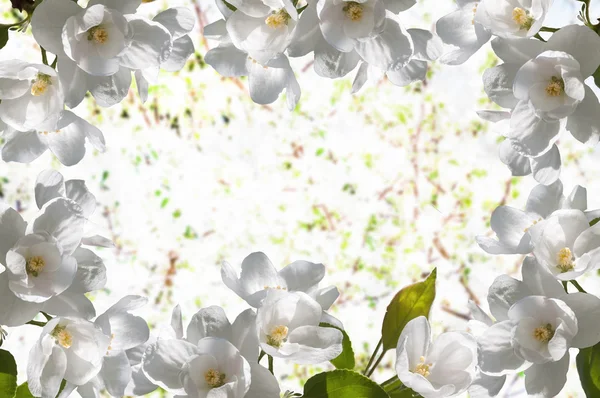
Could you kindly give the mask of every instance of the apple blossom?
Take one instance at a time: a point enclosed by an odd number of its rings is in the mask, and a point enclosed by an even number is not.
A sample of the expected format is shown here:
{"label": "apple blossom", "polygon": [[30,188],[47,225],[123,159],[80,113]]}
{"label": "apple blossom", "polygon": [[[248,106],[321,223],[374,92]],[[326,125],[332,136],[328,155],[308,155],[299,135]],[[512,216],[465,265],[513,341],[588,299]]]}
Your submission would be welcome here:
{"label": "apple blossom", "polygon": [[396,351],[397,358],[395,368],[399,378],[402,383],[425,398],[437,398],[454,396],[467,390],[475,378],[477,359],[477,345],[474,337],[467,333],[461,332],[447,332],[437,337],[435,341],[431,342],[431,332],[428,320],[424,316],[420,316],[407,323],[400,336]]}
{"label": "apple blossom", "polygon": [[102,132],[96,127],[69,111],[63,111],[59,113],[58,121],[52,125],[26,131],[22,131],[9,127],[4,130],[3,137],[5,141],[2,151],[2,159],[7,162],[29,163],[36,159],[49,149],[59,160],[63,165],[70,166],[77,164],[83,159],[86,151],[85,144],[86,140],[90,142],[94,148],[101,152],[105,151],[105,144]]}
{"label": "apple blossom", "polygon": [[29,63],[17,60],[0,61],[0,119],[14,130],[26,131],[38,128],[47,129],[53,129],[64,107],[64,99],[63,88],[54,69],[46,65]]}
{"label": "apple blossom", "polygon": [[478,5],[475,15],[475,21],[479,23],[493,34],[500,37],[510,38],[531,37],[535,35],[540,29],[551,6],[553,0],[503,0],[499,1],[491,0],[481,0]]}
{"label": "apple blossom", "polygon": [[257,363],[258,353],[258,339],[255,326],[256,316],[252,310],[245,310],[231,325],[221,307],[210,307],[201,310],[195,315],[188,326],[186,339],[159,339],[148,347],[142,359],[142,369],[151,382],[175,394],[192,398],[203,398],[220,395],[235,398],[277,398],[280,394],[278,383],[272,374]]}
{"label": "apple blossom", "polygon": [[465,62],[486,43],[491,39],[491,32],[475,20],[475,15],[480,2],[469,0],[457,0],[458,9],[438,20],[436,24],[436,32],[449,49],[439,58],[440,62],[451,65],[457,65]]}
{"label": "apple blossom", "polygon": [[258,310],[257,317],[257,329],[261,348],[265,353],[274,357],[284,358],[300,364],[313,364],[327,361],[336,358],[342,351],[342,334],[338,329],[319,326],[321,320],[322,310],[320,305],[306,294],[299,291],[290,292],[272,287],[267,292],[266,296]]}
{"label": "apple blossom", "polygon": [[544,397],[555,397],[564,386],[569,363],[569,355],[568,351],[569,347],[582,348],[592,346],[600,341],[600,331],[598,323],[600,308],[600,299],[587,293],[578,293],[566,294],[560,283],[532,257],[527,257],[524,262],[522,270],[523,277],[521,281],[505,276],[498,277],[489,289],[488,300],[490,309],[497,321],[481,334],[478,339],[479,349],[479,365],[484,372],[491,375],[504,375],[525,370],[525,384],[528,394]]}
{"label": "apple blossom", "polygon": [[82,385],[88,382],[100,372],[103,362],[103,357],[110,343],[110,337],[105,335],[102,330],[87,320],[75,318],[54,318],[43,327],[41,336],[31,350],[27,369],[28,385],[33,395],[45,398],[56,398],[63,379],[68,383],[74,385]]}
{"label": "apple blossom", "polygon": [[89,90],[101,106],[110,106],[121,101],[128,92],[131,81],[131,71],[160,66],[170,55],[172,47],[172,36],[162,24],[134,15],[140,2],[128,0],[121,2],[109,0],[90,1],[85,9],[75,2],[59,0],[45,0],[36,7],[31,23],[33,34],[38,43],[58,57],[58,73],[65,90],[65,103],[72,108],[81,102],[85,94]]}
{"label": "apple blossom", "polygon": [[340,294],[335,286],[319,288],[318,284],[325,277],[325,265],[304,261],[296,261],[277,271],[273,264],[263,252],[257,252],[251,254],[244,259],[241,265],[241,273],[240,277],[229,263],[224,262],[221,269],[222,279],[226,286],[255,308],[260,307],[262,302],[272,288],[293,292],[298,291],[306,293],[319,303],[324,310],[328,310]]}
{"label": "apple blossom", "polygon": [[581,210],[562,210],[556,212],[545,222],[541,231],[539,240],[536,244],[533,253],[539,263],[546,267],[557,279],[566,281],[574,279],[582,275],[586,272],[594,270],[600,263],[600,225],[596,224],[590,228],[588,219]]}

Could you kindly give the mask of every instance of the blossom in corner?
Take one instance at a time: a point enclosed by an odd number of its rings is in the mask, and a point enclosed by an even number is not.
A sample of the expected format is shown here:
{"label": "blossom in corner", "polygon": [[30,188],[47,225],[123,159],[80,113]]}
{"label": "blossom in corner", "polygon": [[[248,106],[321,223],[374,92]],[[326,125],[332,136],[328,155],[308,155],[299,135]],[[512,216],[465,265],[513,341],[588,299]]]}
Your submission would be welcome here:
{"label": "blossom in corner", "polygon": [[562,286],[545,267],[541,266],[533,257],[526,257],[522,269],[522,281],[504,275],[497,278],[489,289],[488,300],[490,309],[497,322],[492,325],[478,337],[479,353],[479,367],[488,375],[498,375],[512,374],[524,371],[527,394],[548,398],[557,396],[565,385],[569,366],[569,349],[590,347],[600,342],[600,299],[590,294],[577,292],[566,294]]}
{"label": "blossom in corner", "polygon": [[474,21],[486,28],[494,35],[506,38],[526,38],[531,37],[538,33],[543,25],[546,16],[552,4],[553,0],[503,0],[499,1],[493,0],[481,0],[478,5]]}
{"label": "blossom in corner", "polygon": [[475,378],[476,374],[477,354],[477,344],[473,336],[464,332],[447,332],[440,335],[432,343],[430,326],[427,318],[420,316],[410,321],[405,327],[400,336],[396,351],[396,371],[401,382],[425,398],[438,398],[454,396],[467,390]]}

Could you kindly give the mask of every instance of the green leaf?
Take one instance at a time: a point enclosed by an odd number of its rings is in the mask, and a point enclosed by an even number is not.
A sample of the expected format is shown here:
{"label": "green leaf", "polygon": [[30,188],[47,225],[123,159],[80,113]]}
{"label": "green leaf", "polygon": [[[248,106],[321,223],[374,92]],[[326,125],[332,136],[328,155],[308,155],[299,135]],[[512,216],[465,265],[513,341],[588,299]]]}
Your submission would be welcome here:
{"label": "green leaf", "polygon": [[388,385],[384,388],[388,394],[390,398],[413,398],[422,397],[417,393],[411,389],[403,386],[402,382],[399,380],[397,380],[392,383]]}
{"label": "green leaf", "polygon": [[406,287],[401,290],[396,294],[387,308],[382,327],[382,339],[384,352],[397,346],[398,340],[402,331],[408,322],[413,319],[420,316],[428,317],[436,292],[435,286],[437,273],[437,269],[434,269],[426,280]]}
{"label": "green leaf", "polygon": [[594,81],[596,86],[599,87],[600,87],[600,65],[593,74]]}
{"label": "green leaf", "polygon": [[15,395],[17,387],[17,366],[14,358],[11,353],[5,350],[0,350],[0,397],[6,397],[11,398]]}
{"label": "green leaf", "polygon": [[303,398],[389,398],[389,396],[378,384],[366,377],[356,372],[348,370],[335,370],[330,372],[324,372],[311,377],[304,386]]}
{"label": "green leaf", "polygon": [[8,26],[0,26],[0,49],[2,49],[7,43],[9,39],[9,32],[8,34],[9,29]]}
{"label": "green leaf", "polygon": [[600,221],[600,217],[599,217],[597,218],[596,218],[591,221],[590,221],[589,225],[590,223],[590,226],[594,226],[596,224]]}
{"label": "green leaf", "polygon": [[30,392],[27,383],[22,383],[18,388],[16,394],[14,398],[35,398]]}
{"label": "green leaf", "polygon": [[343,335],[343,343],[342,341],[343,351],[339,356],[334,359],[330,361],[337,369],[354,369],[355,365],[355,360],[354,353],[350,339],[348,335],[344,330],[330,324],[326,323],[320,323],[320,327],[328,327],[337,329],[341,331]]}
{"label": "green leaf", "polygon": [[592,347],[581,349],[576,359],[577,368],[582,387],[587,397],[592,398],[600,397],[600,343]]}

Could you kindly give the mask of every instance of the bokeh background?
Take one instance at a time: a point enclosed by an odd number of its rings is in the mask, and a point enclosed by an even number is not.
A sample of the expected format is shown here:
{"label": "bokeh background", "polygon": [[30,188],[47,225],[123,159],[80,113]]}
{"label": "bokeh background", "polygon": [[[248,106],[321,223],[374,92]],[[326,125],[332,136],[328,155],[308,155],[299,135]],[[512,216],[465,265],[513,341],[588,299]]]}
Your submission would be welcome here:
{"label": "bokeh background", "polygon": [[[150,304],[140,312],[154,329],[169,322],[171,309],[180,303],[186,322],[202,306],[222,305],[232,320],[246,304],[222,284],[219,271],[222,260],[237,265],[252,251],[264,251],[278,268],[300,258],[327,265],[326,283],[337,285],[342,293],[332,310],[348,331],[361,369],[380,336],[380,326],[387,304],[399,288],[425,277],[434,267],[438,267],[438,293],[431,316],[434,332],[467,328],[467,300],[474,300],[487,309],[485,298],[490,283],[503,272],[520,278],[521,256],[491,257],[473,242],[477,234],[491,234],[488,220],[493,209],[502,203],[521,208],[535,183],[531,177],[513,178],[497,156],[499,133],[476,116],[475,110],[493,108],[482,91],[481,72],[498,62],[488,44],[465,65],[453,67],[432,63],[427,81],[401,89],[384,80],[370,83],[356,96],[350,93],[352,75],[335,81],[322,79],[313,72],[310,56],[291,61],[303,91],[299,106],[289,113],[283,100],[268,106],[255,105],[249,98],[245,79],[223,78],[203,62],[203,56],[214,44],[202,37],[202,26],[221,18],[212,0],[158,0],[141,6],[139,13],[151,16],[168,7],[184,5],[194,10],[198,20],[193,36],[197,52],[179,74],[162,73],[159,84],[151,88],[148,103],[141,104],[134,86],[122,104],[106,110],[96,106],[91,96],[74,111],[102,129],[107,141],[107,153],[89,153],[79,165],[67,169],[48,152],[30,165],[0,163],[0,198],[30,218],[36,210],[32,191],[37,174],[48,167],[57,169],[67,178],[85,179],[100,204],[92,221],[116,242],[116,248],[97,251],[109,268],[106,288],[90,296],[101,313],[125,294],[147,295]],[[563,134],[560,143],[563,159],[562,179],[568,192],[576,183],[587,187],[590,208],[600,207],[600,166],[597,153]],[[419,0],[418,5],[400,16],[406,27],[433,28],[435,20],[456,8],[452,0]],[[20,380],[25,380],[27,352],[40,331],[32,325],[10,330],[6,346],[18,359]],[[39,49],[30,34],[12,33],[8,46],[0,51],[0,60],[19,58],[39,61]],[[276,373],[285,389],[300,391],[304,380],[328,366],[302,367],[276,361]],[[547,27],[575,21],[577,1],[557,0]],[[561,397],[583,397],[573,363],[569,381]],[[525,397],[521,376],[514,376],[501,396]],[[375,379],[383,381],[393,372],[394,355],[390,351]],[[580,281],[588,291],[600,292],[597,275],[589,275]],[[9,0],[0,0],[3,21],[14,21]],[[163,390],[152,396],[169,397]]]}

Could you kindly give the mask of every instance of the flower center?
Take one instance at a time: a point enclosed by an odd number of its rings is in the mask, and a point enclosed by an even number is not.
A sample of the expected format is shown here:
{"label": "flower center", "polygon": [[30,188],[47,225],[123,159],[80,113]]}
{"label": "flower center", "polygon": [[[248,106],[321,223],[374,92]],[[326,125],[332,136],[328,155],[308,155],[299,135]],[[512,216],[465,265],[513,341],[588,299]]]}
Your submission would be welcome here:
{"label": "flower center", "polygon": [[26,270],[27,274],[37,277],[41,271],[42,271],[46,264],[44,258],[40,256],[33,256],[26,260]]}
{"label": "flower center", "polygon": [[100,26],[96,26],[88,30],[88,41],[93,41],[99,44],[104,44],[108,39],[108,33],[106,29],[104,27]]}
{"label": "flower center", "polygon": [[363,5],[359,3],[353,1],[349,1],[343,8],[343,10],[346,16],[346,17],[355,22],[361,20],[363,15]]}
{"label": "flower center", "polygon": [[50,76],[39,72],[36,78],[32,83],[31,88],[31,94],[34,96],[40,96],[44,94],[49,86],[52,84]]}
{"label": "flower center", "polygon": [[430,369],[432,365],[431,363],[427,364],[425,362],[425,358],[426,357],[422,356],[420,358],[420,362],[415,368],[413,372],[421,375],[426,378],[430,375]]}
{"label": "flower center", "polygon": [[513,21],[519,25],[521,29],[529,30],[533,24],[535,20],[529,14],[529,12],[519,7],[515,7],[512,12],[512,17]]}
{"label": "flower center", "polygon": [[276,29],[286,25],[291,17],[290,16],[285,9],[281,9],[280,11],[274,12],[266,18],[265,23],[271,28]]}
{"label": "flower center", "polygon": [[204,376],[207,384],[212,388],[218,388],[224,385],[225,384],[226,374],[222,373],[217,370],[211,368],[206,372]]}
{"label": "flower center", "polygon": [[536,328],[533,333],[535,339],[541,342],[546,343],[550,341],[553,337],[555,332],[551,324],[546,324],[546,325]]}
{"label": "flower center", "polygon": [[555,76],[551,76],[553,77],[551,79],[545,90],[548,96],[552,97],[561,96],[564,91],[565,86],[564,81],[563,79]]}
{"label": "flower center", "polygon": [[270,333],[267,337],[267,344],[274,347],[279,348],[286,339],[288,335],[288,327],[281,325],[273,328]]}
{"label": "flower center", "polygon": [[55,338],[58,344],[65,348],[69,348],[72,346],[73,340],[71,333],[67,331],[65,326],[59,326],[57,325],[51,333],[51,336]]}
{"label": "flower center", "polygon": [[569,248],[564,248],[559,251],[557,258],[557,267],[562,273],[570,271],[574,269],[573,258],[573,254]]}

